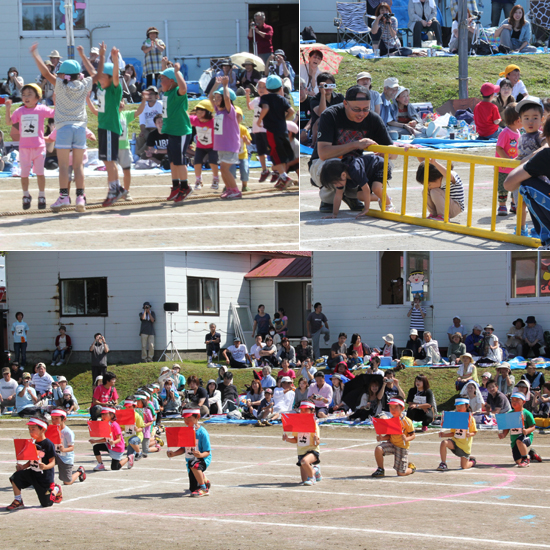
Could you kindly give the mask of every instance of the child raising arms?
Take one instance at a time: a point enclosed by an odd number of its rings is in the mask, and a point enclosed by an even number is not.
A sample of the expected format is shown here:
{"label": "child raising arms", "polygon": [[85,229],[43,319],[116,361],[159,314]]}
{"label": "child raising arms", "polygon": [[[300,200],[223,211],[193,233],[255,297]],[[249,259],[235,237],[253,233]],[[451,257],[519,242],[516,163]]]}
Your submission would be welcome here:
{"label": "child raising arms", "polygon": [[[468,469],[476,465],[476,459],[471,456],[471,451],[473,439],[477,432],[475,421],[471,413],[469,416],[469,425],[467,430],[453,429],[447,432],[440,432],[439,437],[449,437],[453,438],[441,442],[440,448],[441,462],[437,468],[438,471],[445,471],[449,469],[446,462],[447,452],[449,448],[453,454],[460,458],[462,469]],[[465,398],[457,398],[455,401],[455,410],[458,412],[471,412],[469,405],[469,399]]]}

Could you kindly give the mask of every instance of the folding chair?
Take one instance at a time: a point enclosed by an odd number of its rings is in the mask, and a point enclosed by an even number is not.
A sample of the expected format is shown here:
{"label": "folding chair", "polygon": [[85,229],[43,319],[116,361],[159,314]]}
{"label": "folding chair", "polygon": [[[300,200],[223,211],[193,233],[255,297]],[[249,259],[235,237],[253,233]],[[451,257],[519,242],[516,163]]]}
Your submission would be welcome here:
{"label": "folding chair", "polygon": [[371,45],[371,30],[367,23],[366,6],[366,2],[336,2],[336,6],[337,16],[334,20],[334,24],[337,28],[337,41],[339,45],[351,40],[356,42],[359,45]]}

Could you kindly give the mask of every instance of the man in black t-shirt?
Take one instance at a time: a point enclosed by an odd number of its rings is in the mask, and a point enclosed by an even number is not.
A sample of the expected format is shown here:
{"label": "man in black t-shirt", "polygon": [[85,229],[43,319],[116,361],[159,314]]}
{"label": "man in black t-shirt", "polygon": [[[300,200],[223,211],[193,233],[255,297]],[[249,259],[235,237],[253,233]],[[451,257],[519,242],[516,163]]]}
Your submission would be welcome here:
{"label": "man in black t-shirt", "polygon": [[[320,212],[333,213],[334,189],[328,189],[321,186],[320,174],[323,163],[329,159],[350,156],[361,156],[364,150],[373,145],[393,145],[393,141],[389,136],[385,125],[377,114],[370,112],[370,93],[367,88],[360,86],[353,86],[347,90],[344,103],[327,108],[320,117],[317,138],[317,142],[310,161],[310,175],[312,183],[320,188],[319,194],[321,201]],[[351,210],[363,210],[363,204],[356,199],[357,190],[346,189],[343,199]],[[390,155],[389,158],[396,158],[396,155]]]}
{"label": "man in black t-shirt", "polygon": [[548,198],[550,194],[550,185],[548,181],[550,177],[550,149],[543,147],[537,151],[529,161],[513,169],[504,182],[504,188],[508,191],[519,190],[531,214],[535,231],[539,236],[541,243],[539,250],[550,250],[550,214]]}
{"label": "man in black t-shirt", "polygon": [[145,159],[152,159],[159,164],[167,157],[168,137],[167,135],[161,133],[163,122],[162,114],[157,114],[154,118],[156,129],[148,134],[146,144],[146,149],[142,156]]}

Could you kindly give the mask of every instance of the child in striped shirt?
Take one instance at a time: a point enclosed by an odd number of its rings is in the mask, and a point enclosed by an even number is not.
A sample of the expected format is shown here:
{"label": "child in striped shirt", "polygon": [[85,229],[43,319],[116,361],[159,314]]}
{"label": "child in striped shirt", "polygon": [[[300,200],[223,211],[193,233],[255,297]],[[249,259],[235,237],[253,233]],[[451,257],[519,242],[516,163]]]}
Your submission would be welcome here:
{"label": "child in striped shirt", "polygon": [[[428,200],[427,205],[430,213],[427,218],[437,221],[443,221],[445,210],[446,182],[446,168],[434,159],[430,159],[428,171]],[[449,213],[449,220],[457,216],[464,211],[464,189],[461,179],[455,171],[451,170],[451,183]],[[419,183],[424,184],[424,177],[425,163],[421,162],[417,170],[416,179]]]}

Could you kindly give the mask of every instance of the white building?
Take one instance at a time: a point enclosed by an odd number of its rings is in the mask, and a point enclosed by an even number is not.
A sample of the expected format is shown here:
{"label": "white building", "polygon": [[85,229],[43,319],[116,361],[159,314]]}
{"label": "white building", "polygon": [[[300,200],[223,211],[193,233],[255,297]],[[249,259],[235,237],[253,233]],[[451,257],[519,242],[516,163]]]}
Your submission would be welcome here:
{"label": "white building", "polygon": [[346,332],[349,340],[353,333],[359,333],[370,346],[380,347],[383,343],[382,337],[389,333],[393,333],[397,347],[404,348],[408,339],[410,320],[407,316],[412,298],[409,288],[405,284],[404,295],[398,291],[400,276],[406,281],[411,271],[420,270],[424,272],[428,282],[425,288],[426,327],[443,348],[448,344],[447,330],[452,323],[452,318],[458,314],[469,335],[474,324],[492,324],[501,342],[505,342],[507,333],[515,319],[533,315],[544,330],[550,330],[550,252],[355,252],[312,252],[312,303],[321,302],[331,330],[331,342],[335,342],[340,331]]}
{"label": "white building", "polygon": [[137,252],[9,252],[6,257],[7,307],[4,322],[7,326],[8,342],[13,350],[11,327],[17,311],[22,311],[29,326],[28,351],[33,359],[44,358],[44,353],[51,350],[60,325],[65,325],[72,340],[76,360],[85,361],[89,359],[88,350],[97,331],[103,333],[111,349],[110,360],[139,360],[140,340],[140,321],[138,317],[144,301],[149,301],[156,314],[156,359],[170,340],[170,314],[164,311],[164,303],[178,303],[179,311],[174,313],[172,321],[174,347],[183,351],[204,350],[204,336],[214,322],[222,336],[222,344],[231,343],[234,333],[233,310],[238,315],[249,346],[252,327],[250,309],[255,316],[258,304],[263,303],[272,318],[278,307],[287,309],[290,336],[303,336],[311,269],[310,253]]}
{"label": "white building", "polygon": [[[75,0],[75,44],[84,46],[86,52],[104,40],[108,47],[117,46],[125,60],[136,59],[143,64],[144,56],[141,48],[147,27],[154,26],[161,32],[159,36],[167,45],[169,59],[184,58],[190,80],[196,80],[209,65],[209,58],[227,56],[236,52],[250,50],[247,36],[249,22],[256,11],[265,11],[267,23],[274,27],[274,47],[288,48],[297,58],[298,42],[298,0],[257,0],[251,4],[241,0],[162,0],[158,2],[147,2],[143,0]],[[3,78],[9,67],[15,66],[27,82],[34,82],[38,72],[29,52],[30,45],[39,41],[39,51],[45,60],[51,50],[58,50],[63,57],[67,58],[67,46],[64,22],[64,0],[3,0],[0,11],[0,58]]]}

